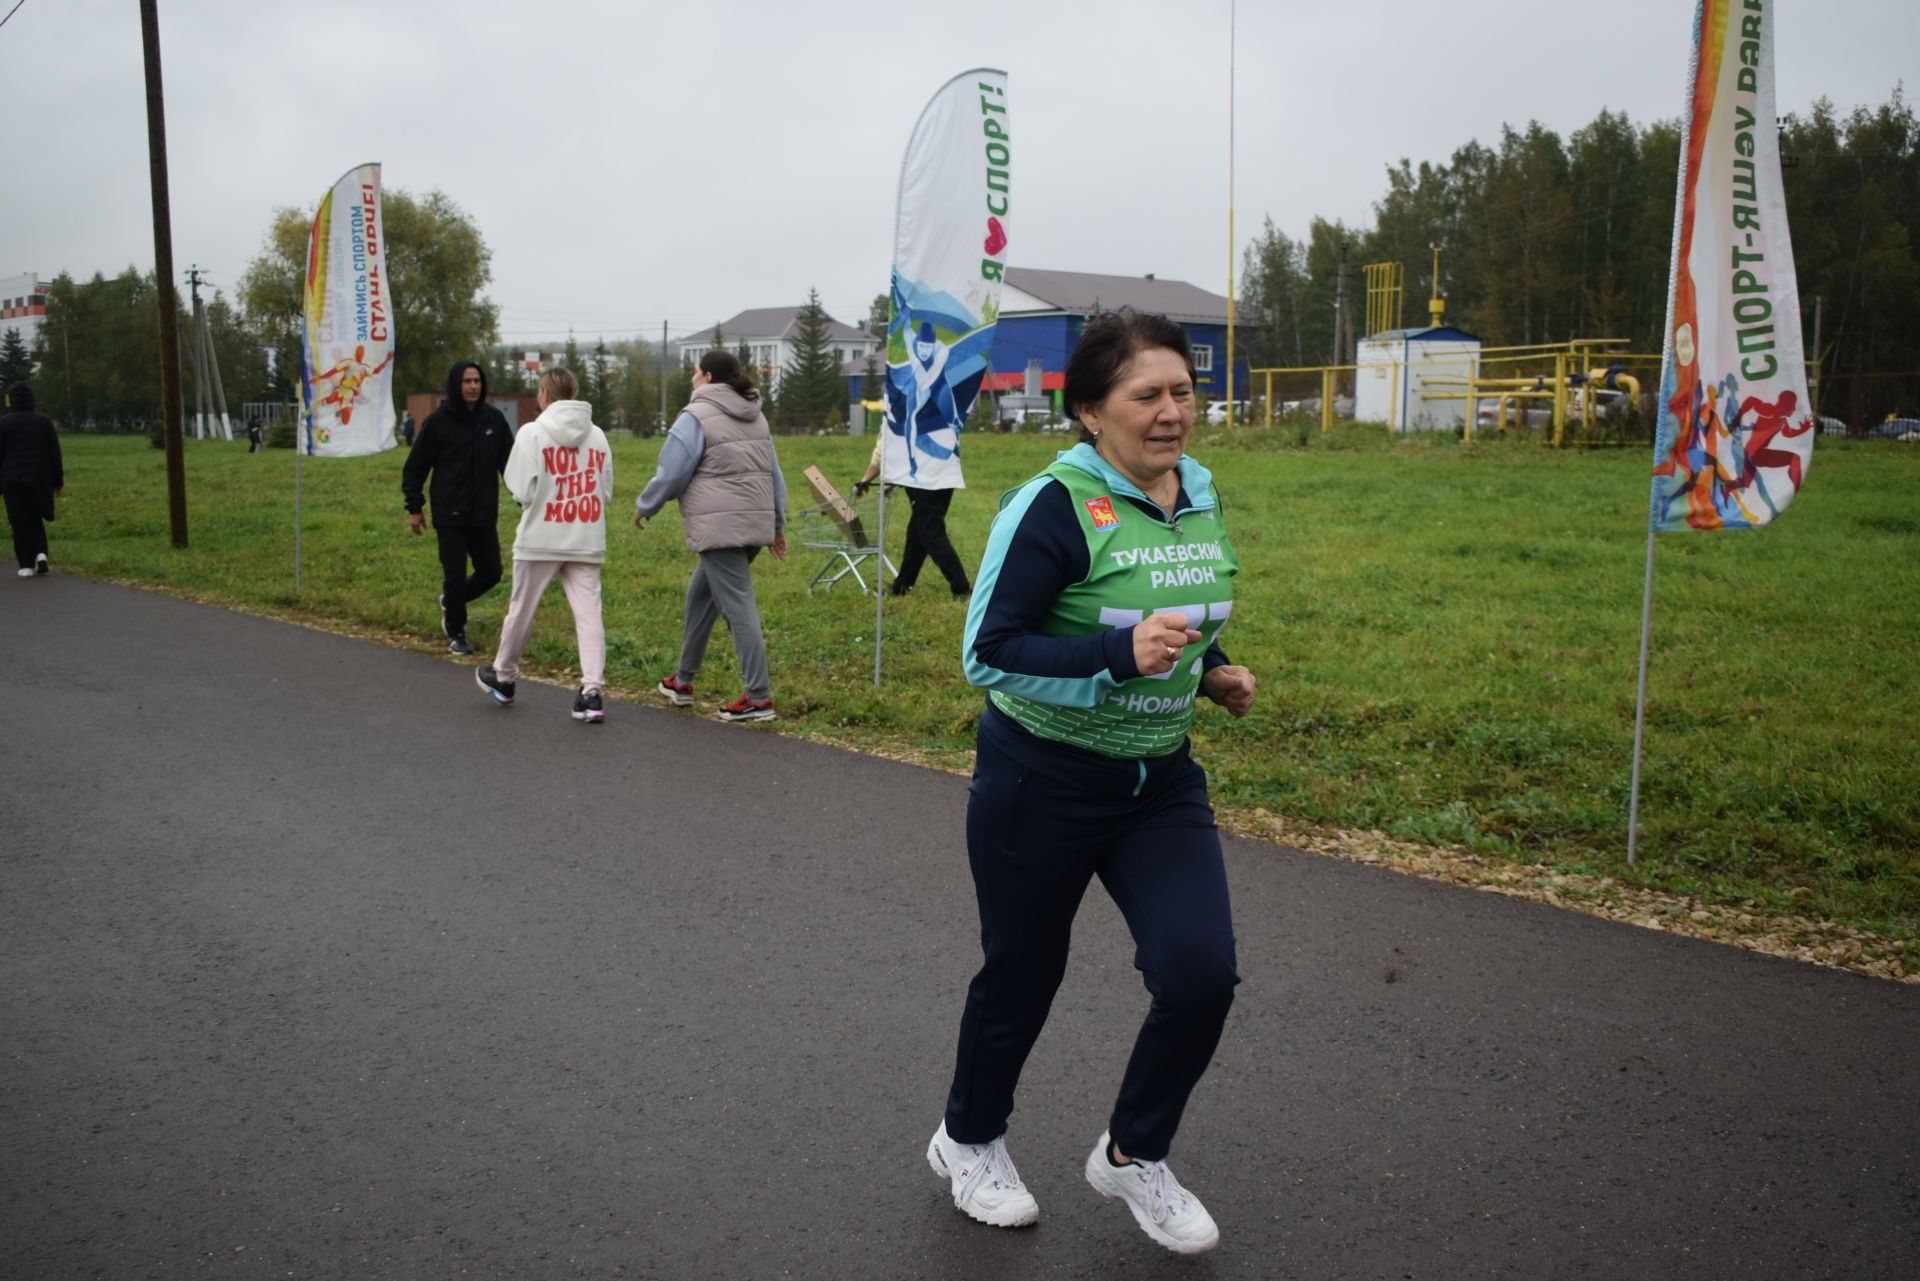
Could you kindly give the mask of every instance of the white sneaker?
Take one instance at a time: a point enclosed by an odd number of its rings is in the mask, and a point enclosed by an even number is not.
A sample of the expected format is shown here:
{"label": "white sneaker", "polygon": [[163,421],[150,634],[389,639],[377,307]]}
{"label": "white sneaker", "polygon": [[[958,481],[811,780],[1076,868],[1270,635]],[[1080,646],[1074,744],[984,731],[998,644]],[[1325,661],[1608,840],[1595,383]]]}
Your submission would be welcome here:
{"label": "white sneaker", "polygon": [[949,1138],[943,1122],[930,1141],[927,1153],[928,1163],[936,1174],[950,1179],[955,1206],[977,1221],[999,1227],[1019,1227],[1033,1224],[1038,1218],[1037,1202],[1025,1188],[1006,1148],[1003,1136],[986,1145],[961,1144]]}
{"label": "white sneaker", "polygon": [[1114,1166],[1108,1158],[1110,1135],[1104,1131],[1086,1163],[1086,1178],[1103,1197],[1123,1199],[1146,1234],[1156,1242],[1180,1254],[1198,1254],[1214,1248],[1219,1242],[1218,1226],[1199,1200],[1179,1183],[1165,1161],[1132,1160],[1128,1165]]}
{"label": "white sneaker", "polygon": [[48,559],[46,553],[40,553],[36,555],[35,564],[33,568],[36,575],[47,575],[50,569]]}
{"label": "white sneaker", "polygon": [[29,567],[27,568],[22,568],[17,571],[17,576],[23,578],[36,576],[35,568]]}

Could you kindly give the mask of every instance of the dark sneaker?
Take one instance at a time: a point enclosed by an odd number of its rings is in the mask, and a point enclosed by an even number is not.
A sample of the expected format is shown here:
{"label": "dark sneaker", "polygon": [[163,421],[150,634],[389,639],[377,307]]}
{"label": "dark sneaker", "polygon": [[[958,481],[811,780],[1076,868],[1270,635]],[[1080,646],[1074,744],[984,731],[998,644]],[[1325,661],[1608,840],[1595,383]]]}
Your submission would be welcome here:
{"label": "dark sneaker", "polygon": [[47,575],[50,571],[50,567],[47,555],[45,553],[41,553],[36,556],[34,568],[35,573],[42,576]]}
{"label": "dark sneaker", "polygon": [[498,678],[495,668],[490,665],[484,665],[476,670],[476,680],[480,687],[502,706],[509,706],[515,701],[516,683],[512,681],[503,681]]}
{"label": "dark sneaker", "polygon": [[750,695],[743,694],[739,699],[720,708],[716,714],[720,720],[733,722],[773,720],[776,715],[772,698],[754,701]]}
{"label": "dark sneaker", "polygon": [[694,692],[691,684],[679,680],[677,673],[670,673],[662,678],[656,688],[658,693],[665,697],[675,706],[691,706],[694,701]]}
{"label": "dark sneaker", "polygon": [[473,648],[462,633],[451,634],[449,645],[450,652],[457,655],[467,655],[475,652]]}
{"label": "dark sneaker", "polygon": [[590,724],[599,723],[605,719],[601,692],[582,689],[576,695],[571,713],[574,719]]}

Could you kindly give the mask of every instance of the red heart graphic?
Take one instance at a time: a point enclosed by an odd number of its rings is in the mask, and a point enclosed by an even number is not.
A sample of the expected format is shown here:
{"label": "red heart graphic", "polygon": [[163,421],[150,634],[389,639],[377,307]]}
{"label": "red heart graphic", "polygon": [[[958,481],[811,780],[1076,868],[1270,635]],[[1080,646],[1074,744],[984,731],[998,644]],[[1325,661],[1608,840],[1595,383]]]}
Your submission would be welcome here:
{"label": "red heart graphic", "polygon": [[989,216],[987,222],[988,234],[984,243],[985,252],[989,256],[998,256],[1008,244],[1008,239],[1004,229],[997,217]]}

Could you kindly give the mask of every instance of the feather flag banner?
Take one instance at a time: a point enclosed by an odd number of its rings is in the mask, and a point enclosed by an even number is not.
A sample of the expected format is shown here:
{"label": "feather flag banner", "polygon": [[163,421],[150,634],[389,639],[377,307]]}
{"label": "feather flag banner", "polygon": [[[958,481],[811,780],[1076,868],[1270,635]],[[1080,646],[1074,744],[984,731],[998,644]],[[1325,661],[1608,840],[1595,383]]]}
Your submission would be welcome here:
{"label": "feather flag banner", "polygon": [[1812,457],[1814,418],[1807,392],[1799,304],[1781,175],[1774,94],[1774,0],[1700,0],[1694,23],[1694,59],[1679,177],[1675,239],[1649,522],[1652,530],[1755,528],[1776,519],[1797,494]]}
{"label": "feather flag banner", "polygon": [[311,224],[303,313],[303,452],[321,456],[354,456],[380,452],[395,445],[395,417],[391,389],[395,341],[392,297],[387,277],[379,164],[366,164],[344,173],[322,201]]}
{"label": "feather flag banner", "polygon": [[921,489],[963,488],[958,437],[986,374],[1001,292],[1010,227],[1010,136],[1004,71],[976,68],[953,78],[928,102],[911,135],[901,170],[887,337],[886,419],[881,472],[886,481]]}

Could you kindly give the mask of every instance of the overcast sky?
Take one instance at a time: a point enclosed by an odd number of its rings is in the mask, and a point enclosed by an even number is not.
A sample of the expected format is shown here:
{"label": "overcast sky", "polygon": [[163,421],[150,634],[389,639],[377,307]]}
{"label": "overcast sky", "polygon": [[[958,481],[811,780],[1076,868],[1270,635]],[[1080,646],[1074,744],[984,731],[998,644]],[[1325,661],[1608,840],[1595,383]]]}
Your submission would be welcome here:
{"label": "overcast sky", "polygon": [[[230,293],[280,205],[310,206],[346,168],[377,159],[391,188],[444,191],[475,219],[494,255],[490,296],[501,306],[503,338],[555,346],[571,328],[582,337],[692,332],[745,308],[799,303],[813,285],[835,316],[856,324],[888,279],[899,155],[925,99],[952,74],[983,64],[1007,69],[1014,154],[1011,264],[1182,279],[1224,293],[1228,274],[1229,0],[979,0],[948,6],[862,0],[677,0],[160,0],[176,266],[198,263]],[[1643,123],[1680,114],[1694,0],[1369,0],[1240,0],[1237,11],[1234,196],[1236,243],[1243,247],[1267,218],[1297,236],[1315,213],[1365,224],[1396,159],[1444,161],[1459,144],[1535,118],[1566,136],[1608,107]],[[153,261],[137,0],[27,0],[0,31],[9,161],[0,199],[0,276],[150,269]],[[1842,110],[1885,102],[1920,50],[1920,0],[1781,0],[1776,82],[1781,111],[1802,111],[1824,94]]]}

